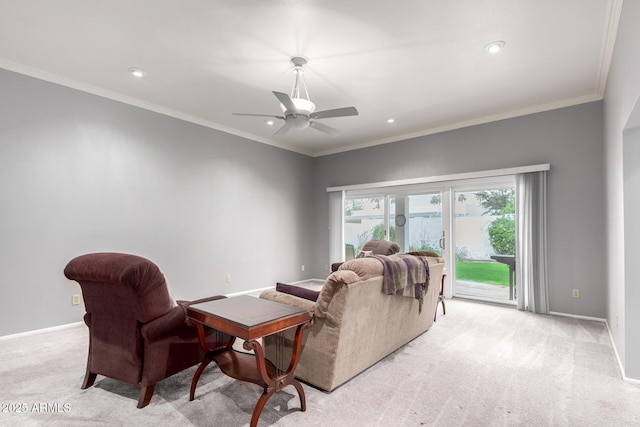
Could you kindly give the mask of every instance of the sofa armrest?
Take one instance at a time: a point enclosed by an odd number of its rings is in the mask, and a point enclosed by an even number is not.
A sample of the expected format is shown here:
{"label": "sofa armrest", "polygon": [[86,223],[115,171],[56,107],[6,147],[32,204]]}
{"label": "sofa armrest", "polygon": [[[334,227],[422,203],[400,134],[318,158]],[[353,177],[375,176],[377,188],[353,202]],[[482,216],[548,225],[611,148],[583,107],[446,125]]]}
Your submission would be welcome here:
{"label": "sofa armrest", "polygon": [[313,301],[271,289],[262,292],[259,297],[263,299],[281,303],[290,305],[307,310],[313,317],[316,303]]}
{"label": "sofa armrest", "polygon": [[360,277],[355,272],[348,270],[339,270],[330,274],[325,282],[316,302],[316,306],[315,315],[318,317],[326,317],[329,311],[329,307],[334,296],[341,288],[360,281]]}
{"label": "sofa armrest", "polygon": [[334,272],[338,270],[339,268],[344,262],[336,262],[331,264],[331,272]]}

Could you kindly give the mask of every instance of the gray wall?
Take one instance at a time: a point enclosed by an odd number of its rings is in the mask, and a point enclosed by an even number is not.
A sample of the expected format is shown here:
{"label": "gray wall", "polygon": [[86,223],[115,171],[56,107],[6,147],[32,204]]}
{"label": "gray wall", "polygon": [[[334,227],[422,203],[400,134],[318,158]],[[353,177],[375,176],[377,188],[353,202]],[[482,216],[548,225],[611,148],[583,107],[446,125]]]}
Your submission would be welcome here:
{"label": "gray wall", "polygon": [[634,129],[640,126],[640,48],[640,2],[626,1],[623,6],[614,52],[608,79],[605,97],[607,221],[607,256],[608,276],[607,317],[617,351],[627,377],[640,379],[640,289],[639,275],[636,267],[640,258],[638,211],[640,204],[638,175],[640,171],[640,138]]}
{"label": "gray wall", "polygon": [[[231,293],[274,285],[277,280],[296,281],[309,275],[301,272],[301,264],[310,264],[313,258],[305,250],[311,239],[311,173],[314,159],[50,83],[0,69],[0,305],[0,336],[82,320],[83,306],[71,306],[71,295],[80,293],[79,286],[63,277],[64,266],[74,256],[93,251],[123,251],[145,256],[156,262],[167,276],[176,298],[191,299],[216,294]],[[232,274],[232,283],[225,283],[226,274]]]}
{"label": "gray wall", "polygon": [[[550,306],[552,311],[585,316],[604,318],[606,311],[605,269],[601,260],[605,249],[603,112],[601,101],[572,107],[481,125],[379,146],[317,158],[314,183],[316,222],[314,246],[318,249],[315,275],[322,277],[325,273],[324,268],[329,262],[327,187],[334,186],[433,176],[547,163],[551,164],[548,180],[548,228]],[[580,300],[572,298],[571,288],[581,288]]]}
{"label": "gray wall", "polygon": [[[604,199],[602,103],[592,103],[314,159],[0,69],[0,236],[1,336],[80,320],[84,310],[70,305],[71,295],[79,292],[78,286],[64,278],[61,271],[70,258],[91,251],[127,251],[155,260],[168,277],[176,297],[188,299],[214,294],[238,292],[311,277],[325,277],[328,260],[327,187],[546,163],[553,165],[549,175],[549,241],[551,310],[595,317],[605,317],[605,269],[592,258],[604,250]],[[570,298],[573,287],[581,288],[581,299]],[[225,274],[232,274],[232,284],[225,283]]]}

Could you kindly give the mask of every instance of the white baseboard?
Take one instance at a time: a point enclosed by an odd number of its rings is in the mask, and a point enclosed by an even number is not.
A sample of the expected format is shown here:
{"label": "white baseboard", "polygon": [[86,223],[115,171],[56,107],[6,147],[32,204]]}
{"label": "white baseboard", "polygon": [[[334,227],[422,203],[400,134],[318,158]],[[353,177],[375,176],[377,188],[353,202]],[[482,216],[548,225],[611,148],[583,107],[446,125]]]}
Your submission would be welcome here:
{"label": "white baseboard", "polygon": [[0,336],[0,341],[1,341],[28,336],[46,332],[61,330],[73,327],[80,325],[85,323],[82,321],[50,327],[34,330],[24,332],[10,335]]}
{"label": "white baseboard", "polygon": [[234,292],[236,293],[223,294],[227,297],[232,297],[244,295],[257,294],[265,290],[272,289],[276,287],[274,286],[270,286],[268,287],[260,288],[246,291]]}
{"label": "white baseboard", "polygon": [[[34,330],[13,334],[2,336],[0,336],[0,341],[32,335],[44,332],[54,331],[72,327],[85,323],[82,321],[50,327]],[[258,294],[263,291],[269,289],[274,289],[276,285],[247,291],[243,291],[227,294],[224,295],[228,297],[251,294]],[[323,279],[310,278],[295,282],[289,282],[292,284],[297,285],[308,284],[321,285],[326,281]]]}
{"label": "white baseboard", "polygon": [[[640,379],[631,378],[626,376],[623,364],[622,363],[609,325],[606,319],[594,317],[585,316],[556,312],[550,312],[551,315],[603,322],[606,326],[609,337],[618,365],[621,375],[622,380],[628,383],[640,385]],[[14,334],[2,336],[0,336],[0,341],[29,336],[45,332],[56,331],[78,326],[85,323],[82,321],[71,323]],[[268,287],[234,293],[225,295],[228,297],[262,292],[262,291],[275,288],[275,286]],[[322,284],[326,281],[323,279],[318,279],[312,278],[290,283],[295,285],[308,284]]]}
{"label": "white baseboard", "polygon": [[636,379],[632,378],[626,376],[624,367],[622,363],[609,325],[607,319],[592,317],[584,316],[562,313],[554,312],[549,313],[555,315],[580,319],[591,320],[595,321],[602,322],[606,325],[608,335],[617,361],[621,376],[622,380],[629,383],[634,384],[640,384],[640,379]]}
{"label": "white baseboard", "polygon": [[326,280],[324,279],[310,278],[312,279],[307,279],[300,281],[296,282],[292,282],[291,284],[298,285],[312,284],[313,285],[322,285],[324,284]]}
{"label": "white baseboard", "polygon": [[558,316],[574,318],[579,319],[597,321],[606,323],[606,319],[602,318],[578,315],[565,313],[555,312],[550,312],[550,315],[554,315]]}
{"label": "white baseboard", "polygon": [[623,381],[624,381],[628,383],[636,385],[640,385],[640,380],[627,377],[623,375]]}
{"label": "white baseboard", "polygon": [[555,315],[560,316],[602,322],[606,325],[608,335],[617,361],[621,376],[621,379],[626,382],[633,384],[640,384],[640,379],[636,379],[632,378],[626,376],[624,367],[622,363],[609,325],[607,319],[585,316],[554,312],[550,312],[551,315]]}
{"label": "white baseboard", "polygon": [[611,343],[613,348],[623,381],[633,384],[640,385],[640,380],[632,378],[626,376],[625,370],[618,352],[608,321],[605,320],[605,322]]}
{"label": "white baseboard", "polygon": [[[225,296],[230,297],[244,295],[257,295],[263,291],[271,289],[275,289],[275,285],[267,287],[261,288],[246,291],[242,291],[233,293],[225,294]],[[311,279],[306,279],[294,282],[286,282],[289,284],[301,286],[300,285],[310,284],[317,285],[323,285],[325,281],[324,279],[310,278]]]}

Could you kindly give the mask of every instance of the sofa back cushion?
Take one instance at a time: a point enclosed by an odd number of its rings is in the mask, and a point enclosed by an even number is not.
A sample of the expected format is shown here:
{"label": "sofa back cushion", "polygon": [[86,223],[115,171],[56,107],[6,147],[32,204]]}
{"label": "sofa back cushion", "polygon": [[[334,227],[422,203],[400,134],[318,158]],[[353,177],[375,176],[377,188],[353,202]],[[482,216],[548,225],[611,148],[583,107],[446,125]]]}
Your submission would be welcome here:
{"label": "sofa back cushion", "polygon": [[366,242],[362,248],[363,252],[370,251],[376,255],[391,255],[399,252],[400,248],[397,243],[384,240],[371,240]]}

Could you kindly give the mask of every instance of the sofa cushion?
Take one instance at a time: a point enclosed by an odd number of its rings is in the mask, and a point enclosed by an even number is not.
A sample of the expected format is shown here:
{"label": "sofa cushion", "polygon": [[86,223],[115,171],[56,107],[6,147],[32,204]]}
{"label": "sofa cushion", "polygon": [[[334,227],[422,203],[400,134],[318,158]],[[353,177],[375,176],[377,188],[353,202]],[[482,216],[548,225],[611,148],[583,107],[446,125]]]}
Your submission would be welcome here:
{"label": "sofa cushion", "polygon": [[364,244],[361,250],[364,251],[371,251],[377,255],[392,255],[399,252],[400,248],[397,243],[384,240],[370,240]]}
{"label": "sofa cushion", "polygon": [[276,287],[276,291],[282,292],[312,301],[316,301],[318,299],[319,291],[315,291],[311,289],[293,285],[281,283],[277,283]]}
{"label": "sofa cushion", "polygon": [[373,255],[373,251],[365,251],[361,250],[356,257],[357,258],[362,258],[366,257],[371,256]]}
{"label": "sofa cushion", "polygon": [[354,272],[359,278],[359,280],[366,280],[371,277],[382,275],[384,266],[380,260],[374,257],[366,257],[364,258],[358,258],[345,262],[339,267],[338,271],[348,270]]}

